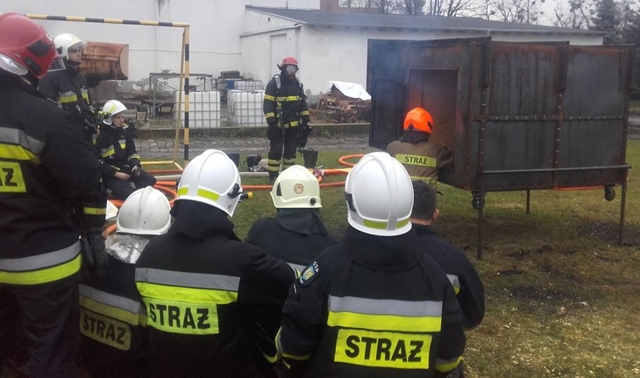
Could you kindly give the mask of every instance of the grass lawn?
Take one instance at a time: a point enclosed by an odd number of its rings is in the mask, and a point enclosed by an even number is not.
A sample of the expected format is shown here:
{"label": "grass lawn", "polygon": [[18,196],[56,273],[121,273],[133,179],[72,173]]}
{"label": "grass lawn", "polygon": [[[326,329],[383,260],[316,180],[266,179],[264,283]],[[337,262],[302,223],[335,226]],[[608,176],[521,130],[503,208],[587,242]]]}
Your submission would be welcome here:
{"label": "grass lawn", "polygon": [[[470,205],[471,193],[443,185],[438,187],[443,193],[439,200],[441,212],[436,228],[441,236],[464,250],[479,272],[486,286],[487,314],[481,327],[469,332],[465,356],[468,377],[615,377],[640,376],[640,258],[640,139],[628,142],[627,162],[632,165],[627,195],[625,245],[617,245],[621,189],[616,187],[616,200],[607,203],[601,190],[579,191],[533,191],[531,197],[531,213],[526,215],[526,192],[488,193],[485,211],[485,249],[483,261],[476,260],[477,213]],[[253,199],[239,204],[234,219],[238,235],[243,238],[255,219],[274,214],[268,191],[258,191]],[[323,216],[331,231],[340,236],[346,227],[346,209],[342,188],[322,188]],[[337,160],[339,156],[363,151],[349,151],[340,153],[321,153],[319,161],[327,167],[338,167]],[[263,184],[267,179],[245,179],[242,184]]]}
{"label": "grass lawn", "polygon": [[[531,197],[531,214],[525,214],[526,192],[488,193],[485,210],[485,251],[483,260],[476,260],[477,212],[470,206],[471,194],[442,184],[438,188],[444,193],[438,201],[442,213],[435,227],[442,237],[463,249],[476,267],[486,286],[487,315],[481,326],[469,332],[465,358],[468,377],[527,377],[617,377],[640,376],[640,252],[640,139],[628,142],[627,161],[631,166],[627,197],[625,245],[617,245],[617,238],[621,191],[616,187],[617,197],[612,203],[605,201],[602,190],[584,191],[534,191]],[[240,203],[233,218],[238,236],[244,238],[255,219],[275,214],[268,191],[256,191],[254,198]],[[328,227],[336,236],[341,236],[347,224],[343,187],[322,189],[323,216]],[[331,168],[339,167],[337,160],[339,156],[367,151],[346,151],[342,152],[320,152],[319,163]],[[243,185],[266,185],[267,178],[245,178]],[[327,181],[344,180],[342,176],[330,176]]]}

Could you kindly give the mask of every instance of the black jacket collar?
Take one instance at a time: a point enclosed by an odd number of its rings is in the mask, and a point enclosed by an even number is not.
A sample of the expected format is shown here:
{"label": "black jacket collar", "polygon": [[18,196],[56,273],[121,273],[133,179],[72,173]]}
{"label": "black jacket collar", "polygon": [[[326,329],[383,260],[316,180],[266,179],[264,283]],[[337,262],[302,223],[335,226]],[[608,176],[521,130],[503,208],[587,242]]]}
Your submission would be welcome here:
{"label": "black jacket collar", "polygon": [[327,235],[328,232],[322,220],[318,209],[279,209],[276,219],[279,225],[287,230],[306,235],[316,234]]}
{"label": "black jacket collar", "polygon": [[239,240],[233,231],[234,226],[225,213],[215,207],[195,201],[185,200],[180,201],[176,201],[171,213],[175,219],[167,234],[172,235],[177,235],[182,234],[195,239],[203,239],[209,236],[218,235],[234,240]]}
{"label": "black jacket collar", "polygon": [[342,245],[343,253],[348,257],[360,264],[373,269],[385,271],[397,271],[409,269],[416,265],[423,254],[418,243],[417,237],[414,231],[410,231],[402,235],[390,237],[385,237],[369,235],[359,231],[351,227],[347,227]]}
{"label": "black jacket collar", "polygon": [[412,227],[418,235],[436,235],[436,233],[433,227],[429,225],[424,225],[412,223]]}

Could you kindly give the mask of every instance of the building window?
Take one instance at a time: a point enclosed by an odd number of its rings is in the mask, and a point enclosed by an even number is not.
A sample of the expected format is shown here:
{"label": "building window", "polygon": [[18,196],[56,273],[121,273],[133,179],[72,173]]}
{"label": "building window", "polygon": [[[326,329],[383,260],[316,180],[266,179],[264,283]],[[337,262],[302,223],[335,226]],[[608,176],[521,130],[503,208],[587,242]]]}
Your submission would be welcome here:
{"label": "building window", "polygon": [[380,0],[339,0],[339,7],[344,8],[380,8]]}

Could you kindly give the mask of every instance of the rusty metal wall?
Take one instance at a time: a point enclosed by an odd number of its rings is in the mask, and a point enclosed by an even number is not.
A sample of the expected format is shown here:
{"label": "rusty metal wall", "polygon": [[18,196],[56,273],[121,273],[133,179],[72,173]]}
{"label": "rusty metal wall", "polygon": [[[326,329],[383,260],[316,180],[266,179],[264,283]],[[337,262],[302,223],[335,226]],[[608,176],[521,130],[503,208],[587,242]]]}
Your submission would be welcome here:
{"label": "rusty metal wall", "polygon": [[[369,41],[368,86],[375,105],[385,109],[373,114],[370,144],[382,149],[402,133],[402,117],[410,108],[421,105],[434,114],[437,131],[434,130],[433,141],[454,148],[455,165],[441,172],[440,181],[467,190],[478,190],[481,186],[487,191],[517,190],[621,184],[624,171],[613,167],[625,164],[626,137],[631,50],[628,46],[570,46],[565,43],[515,43],[493,42],[488,38],[481,39],[426,41]],[[455,112],[451,112],[448,105],[455,102]],[[443,78],[433,79],[439,69]],[[442,98],[434,97],[439,92]]]}

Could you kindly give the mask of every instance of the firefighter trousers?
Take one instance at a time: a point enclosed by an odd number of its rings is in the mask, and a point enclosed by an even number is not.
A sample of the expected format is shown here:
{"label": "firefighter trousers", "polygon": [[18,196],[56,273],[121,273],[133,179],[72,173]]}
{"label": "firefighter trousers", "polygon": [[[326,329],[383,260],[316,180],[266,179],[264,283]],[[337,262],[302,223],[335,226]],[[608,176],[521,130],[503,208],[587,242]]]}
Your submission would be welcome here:
{"label": "firefighter trousers", "polygon": [[[79,378],[80,374],[76,364],[79,342],[79,298],[78,294],[79,272],[71,276],[58,281],[42,284],[25,286],[9,285],[0,285],[0,363],[2,363],[20,348],[20,342],[15,342],[23,337],[29,353],[29,361],[27,367],[28,374],[32,378]],[[16,328],[17,319],[21,319]]]}

